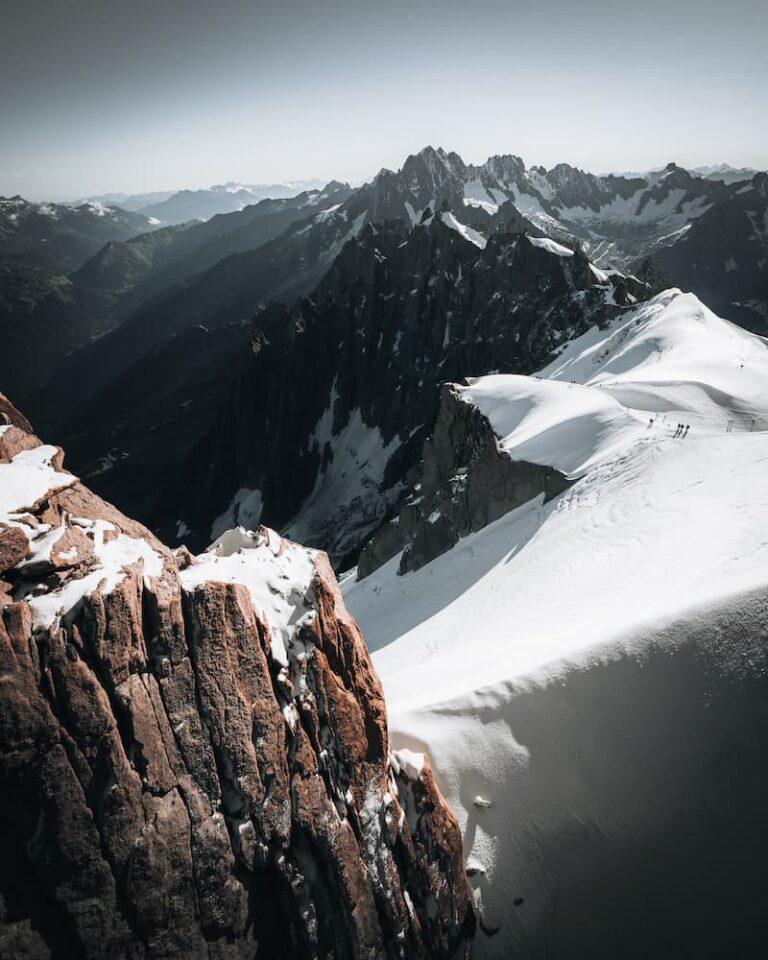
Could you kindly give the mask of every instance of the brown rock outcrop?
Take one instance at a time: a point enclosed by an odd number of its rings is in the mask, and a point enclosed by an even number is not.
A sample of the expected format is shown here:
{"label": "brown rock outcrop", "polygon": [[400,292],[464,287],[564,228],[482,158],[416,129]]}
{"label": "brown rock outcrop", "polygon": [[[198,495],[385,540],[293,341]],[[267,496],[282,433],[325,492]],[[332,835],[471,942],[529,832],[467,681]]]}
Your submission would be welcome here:
{"label": "brown rock outcrop", "polygon": [[0,560],[0,956],[236,960],[243,958],[448,958],[473,933],[474,917],[463,867],[459,829],[426,765],[410,778],[390,755],[383,695],[357,624],[348,616],[326,557],[282,540],[271,531],[241,532],[200,558],[172,554],[144,528],[123,516],[63,471],[58,450],[40,445],[2,397],[0,408],[20,436],[0,457]]}
{"label": "brown rock outcrop", "polygon": [[30,551],[29,540],[23,529],[12,527],[7,529],[0,529],[0,574],[26,559]]}

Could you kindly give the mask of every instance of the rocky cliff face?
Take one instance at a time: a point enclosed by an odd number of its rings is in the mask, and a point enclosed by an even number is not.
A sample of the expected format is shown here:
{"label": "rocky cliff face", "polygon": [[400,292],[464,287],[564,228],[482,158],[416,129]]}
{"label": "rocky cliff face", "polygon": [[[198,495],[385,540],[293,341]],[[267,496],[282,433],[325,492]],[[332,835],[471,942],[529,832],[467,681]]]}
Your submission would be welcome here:
{"label": "rocky cliff face", "polygon": [[695,292],[720,315],[762,335],[768,332],[768,173],[757,173],[748,183],[736,183],[724,197],[670,243],[654,252],[653,259],[660,270],[676,285]]}
{"label": "rocky cliff face", "polygon": [[[561,343],[618,314],[622,308],[649,294],[651,287],[635,279],[596,271],[583,254],[516,232],[496,232],[484,247],[472,243],[437,216],[413,230],[401,221],[366,228],[357,240],[347,244],[314,294],[291,309],[274,306],[260,314],[252,348],[215,425],[180,470],[152,517],[167,539],[190,530],[194,542],[207,543],[228,525],[258,523],[261,518],[298,540],[327,549],[338,566],[355,563],[360,546],[385,517],[404,489],[406,474],[419,460],[424,439],[433,431],[442,383],[494,371],[532,372],[542,366]],[[123,495],[117,484],[135,476],[135,463],[127,459],[97,481]],[[156,476],[146,471],[142,482],[156,488]]]}
{"label": "rocky cliff face", "polygon": [[461,388],[453,383],[442,386],[440,407],[434,432],[424,443],[422,460],[413,473],[413,489],[396,515],[378,529],[362,550],[357,570],[358,579],[362,579],[400,552],[399,574],[418,569],[448,550],[462,537],[481,529],[511,510],[542,494],[547,500],[565,490],[572,482],[554,468],[513,459],[503,450],[486,417],[471,403],[462,398]]}
{"label": "rocky cliff face", "polygon": [[208,553],[194,559],[183,549],[173,554],[145,529],[119,513],[63,470],[61,450],[40,443],[12,406],[0,397],[0,786],[0,955],[9,957],[158,958],[344,958],[450,957],[474,926],[456,821],[439,794],[426,759],[405,752],[389,755],[384,700],[361,635],[345,609],[326,558],[261,529],[255,534],[232,530]]}

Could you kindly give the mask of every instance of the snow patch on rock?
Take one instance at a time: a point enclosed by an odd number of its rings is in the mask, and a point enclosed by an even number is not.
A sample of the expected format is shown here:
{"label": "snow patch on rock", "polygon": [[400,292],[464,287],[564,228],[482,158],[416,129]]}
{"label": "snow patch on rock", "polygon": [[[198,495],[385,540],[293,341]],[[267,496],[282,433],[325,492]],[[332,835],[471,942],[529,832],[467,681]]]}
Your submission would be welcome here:
{"label": "snow patch on rock", "polygon": [[461,223],[451,212],[441,212],[441,218],[442,222],[451,229],[458,233],[467,240],[479,248],[484,249],[487,243],[486,239],[477,231],[470,227]]}
{"label": "snow patch on rock", "polygon": [[343,555],[346,542],[353,543],[360,529],[372,529],[382,517],[387,505],[378,494],[388,462],[402,442],[397,436],[386,444],[379,428],[366,425],[359,409],[353,410],[346,424],[335,435],[331,434],[333,401],[333,394],[331,403],[318,424],[314,437],[321,450],[330,449],[330,457],[318,474],[313,490],[283,534],[299,542],[311,544],[318,542],[328,530],[336,528],[338,532],[333,550]]}
{"label": "snow patch on rock", "polygon": [[0,463],[0,523],[8,521],[9,514],[18,513],[31,508],[49,492],[67,487],[77,482],[77,477],[71,474],[57,471],[52,465],[52,459],[58,452],[58,448],[50,445],[44,445],[20,452],[8,463]]}
{"label": "snow patch on rock", "polygon": [[274,531],[264,527],[252,532],[240,527],[226,532],[190,565],[180,573],[182,587],[189,591],[208,581],[241,584],[247,588],[256,611],[270,629],[273,655],[285,666],[288,662],[288,647],[299,625],[315,615],[308,594],[315,573],[314,552],[282,538]]}

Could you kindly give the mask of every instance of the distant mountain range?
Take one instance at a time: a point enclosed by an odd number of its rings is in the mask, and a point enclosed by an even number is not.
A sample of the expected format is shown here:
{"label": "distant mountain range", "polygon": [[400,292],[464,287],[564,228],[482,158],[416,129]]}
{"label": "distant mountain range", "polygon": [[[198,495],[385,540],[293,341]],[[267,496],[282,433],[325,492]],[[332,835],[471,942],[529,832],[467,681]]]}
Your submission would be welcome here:
{"label": "distant mountain range", "polygon": [[77,272],[76,279],[87,286],[131,293],[126,299],[131,303],[149,299],[153,295],[168,289],[176,283],[203,271],[229,255],[255,249],[284,232],[291,224],[342,202],[348,198],[352,192],[348,185],[333,181],[320,190],[306,191],[289,198],[265,199],[228,214],[218,214],[205,222],[190,222],[106,245]]}
{"label": "distant mountain range", "polygon": [[[201,222],[162,227],[135,213],[150,229],[108,239],[75,267],[53,296],[26,298],[20,270],[13,274],[27,304],[22,325],[13,320],[15,349],[6,355],[5,376],[41,429],[66,441],[71,461],[98,490],[170,537],[177,535],[204,546],[219,518],[262,517],[348,562],[394,503],[437,412],[435,392],[442,377],[476,375],[501,367],[529,373],[562,338],[631,301],[673,283],[705,295],[721,314],[757,330],[768,329],[764,174],[732,183],[693,174],[673,164],[644,177],[596,176],[562,163],[548,170],[507,154],[475,166],[442,149],[428,147],[357,188],[337,182],[290,197],[266,199]],[[364,490],[347,493],[347,523],[321,504],[338,503],[344,483],[327,466],[364,440],[378,437],[387,453],[376,467],[366,466]],[[387,400],[381,411],[368,396],[374,384]],[[240,204],[238,184],[215,190]],[[14,361],[16,355],[32,357],[29,371]],[[358,415],[366,430],[349,440]],[[468,325],[458,337],[450,314]],[[406,418],[396,429],[391,407]],[[716,239],[727,228],[725,247]]]}
{"label": "distant mountain range", "polygon": [[[726,184],[750,179],[757,173],[762,171],[755,168],[745,167],[736,168],[726,163],[685,168],[693,175],[714,180],[723,180]],[[615,173],[614,175],[630,178],[646,177],[663,172],[664,167],[654,168],[655,169],[639,172],[624,171]]]}
{"label": "distant mountain range", "polygon": [[[518,158],[494,158],[481,168],[468,167],[456,156],[430,148],[408,159],[400,172],[382,171],[374,181],[343,197],[328,196],[326,206],[254,249],[228,257],[143,304],[112,333],[73,357],[61,374],[72,387],[55,410],[57,432],[66,440],[71,458],[101,492],[172,533],[185,528],[207,542],[216,517],[238,509],[238,490],[260,490],[266,517],[279,526],[299,522],[303,500],[313,494],[335,500],[320,489],[330,482],[314,454],[304,463],[298,454],[329,403],[334,364],[344,363],[349,385],[342,390],[332,437],[340,444],[356,407],[364,401],[360,390],[394,378],[382,397],[395,391],[402,358],[403,398],[413,436],[387,468],[390,452],[365,487],[374,494],[370,501],[351,490],[359,516],[357,528],[336,536],[334,515],[316,510],[303,539],[329,547],[338,561],[358,549],[367,533],[384,514],[435,415],[435,385],[451,370],[489,371],[503,361],[527,370],[552,348],[557,331],[582,327],[597,309],[616,309],[610,275],[590,266],[586,255],[547,240],[542,229],[520,214],[511,200],[534,188]],[[441,309],[457,316],[470,308],[478,328],[469,357],[465,334],[452,337],[443,324],[417,351],[406,328],[396,348],[393,341],[363,357],[345,348],[358,321],[344,304],[353,292],[359,309],[379,334],[401,316],[413,316],[413,335]],[[234,455],[238,465],[225,464],[197,482],[161,491],[156,480],[190,457],[206,465]],[[300,413],[288,419],[285,395],[270,388],[259,402],[244,399],[274,380],[303,382]],[[512,338],[500,353],[505,310],[520,311],[519,337],[526,337],[526,348]],[[386,444],[394,442],[393,424],[364,406],[364,420]],[[276,298],[288,303],[303,294],[310,300],[298,310],[259,307],[263,301]],[[192,452],[210,430],[213,448],[203,456]],[[449,342],[459,350],[449,367],[443,355]],[[550,318],[545,332],[536,325],[540,308]],[[255,313],[259,351],[254,359],[252,343]],[[275,490],[263,487],[267,462]],[[289,351],[293,330],[307,330]],[[555,173],[567,191],[570,185],[563,169]],[[231,444],[231,430],[249,445]],[[488,337],[489,348],[483,351],[476,337]],[[380,497],[375,491],[384,481],[389,493]],[[291,425],[274,432],[279,418]],[[232,216],[221,218],[219,229],[228,226]],[[450,269],[440,266],[443,255],[451,261]],[[573,189],[593,182],[585,176]],[[167,515],[170,502],[180,515]],[[388,264],[380,277],[379,262]]]}
{"label": "distant mountain range", "polygon": [[70,351],[81,346],[109,327],[113,298],[102,290],[87,288],[68,276],[106,244],[122,241],[140,234],[152,237],[158,223],[145,215],[93,202],[73,206],[48,203],[31,203],[18,196],[0,199],[0,375],[6,390],[20,397],[44,382],[54,367]]}
{"label": "distant mountain range", "polygon": [[759,170],[747,167],[735,168],[725,162],[721,164],[691,168],[691,172],[710,179],[721,179],[729,183],[751,179]]}
{"label": "distant mountain range", "polygon": [[278,199],[292,197],[307,191],[323,189],[325,181],[313,179],[269,184],[254,184],[248,185],[230,182],[196,190],[187,189],[139,194],[112,193],[88,198],[94,202],[105,204],[116,204],[124,209],[141,213],[149,217],[157,218],[163,225],[173,225],[192,220],[206,220],[215,215],[242,210],[245,206],[253,204],[265,199]]}
{"label": "distant mountain range", "polygon": [[44,383],[55,365],[70,353],[110,330],[139,303],[232,253],[260,245],[285,230],[290,223],[347,196],[348,188],[332,183],[326,192],[310,191],[285,200],[261,201],[231,215],[221,224],[218,216],[206,221],[161,228],[156,218],[91,201],[77,206],[31,203],[20,198],[0,199],[0,330],[6,347],[0,354],[0,375],[8,392],[22,400]]}
{"label": "distant mountain range", "polygon": [[0,197],[0,258],[37,266],[50,273],[66,274],[79,266],[109,241],[126,239],[157,228],[158,221],[146,215],[93,201],[84,202],[78,205],[30,202],[19,196],[8,198]]}
{"label": "distant mountain range", "polygon": [[[291,195],[260,198],[239,184],[151,198],[136,212],[96,201],[72,206],[0,199],[0,841],[0,956],[18,957],[268,958],[586,958],[761,957],[764,953],[768,714],[768,337],[768,173],[715,168],[689,172],[673,163],[647,174],[597,176],[566,164],[529,167],[512,154],[469,165],[458,154],[429,146],[359,187],[336,181]],[[173,224],[162,219],[215,209],[214,201],[233,208]],[[348,615],[327,560],[338,570]]]}

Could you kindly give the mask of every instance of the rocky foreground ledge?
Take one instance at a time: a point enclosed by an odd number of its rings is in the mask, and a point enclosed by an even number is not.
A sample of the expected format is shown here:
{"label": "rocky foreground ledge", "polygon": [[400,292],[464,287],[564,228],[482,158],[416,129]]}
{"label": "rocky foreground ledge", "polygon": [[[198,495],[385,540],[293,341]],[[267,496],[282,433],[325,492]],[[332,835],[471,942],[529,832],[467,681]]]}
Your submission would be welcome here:
{"label": "rocky foreground ledge", "polygon": [[168,549],[150,533],[93,494],[62,467],[62,450],[39,442],[22,416],[0,395],[0,956],[39,958],[254,958],[448,958],[473,934],[474,920],[456,821],[437,789],[427,761],[406,751],[390,755],[383,694],[358,627],[346,611],[325,554],[298,547],[269,530],[228,532],[201,558]]}

